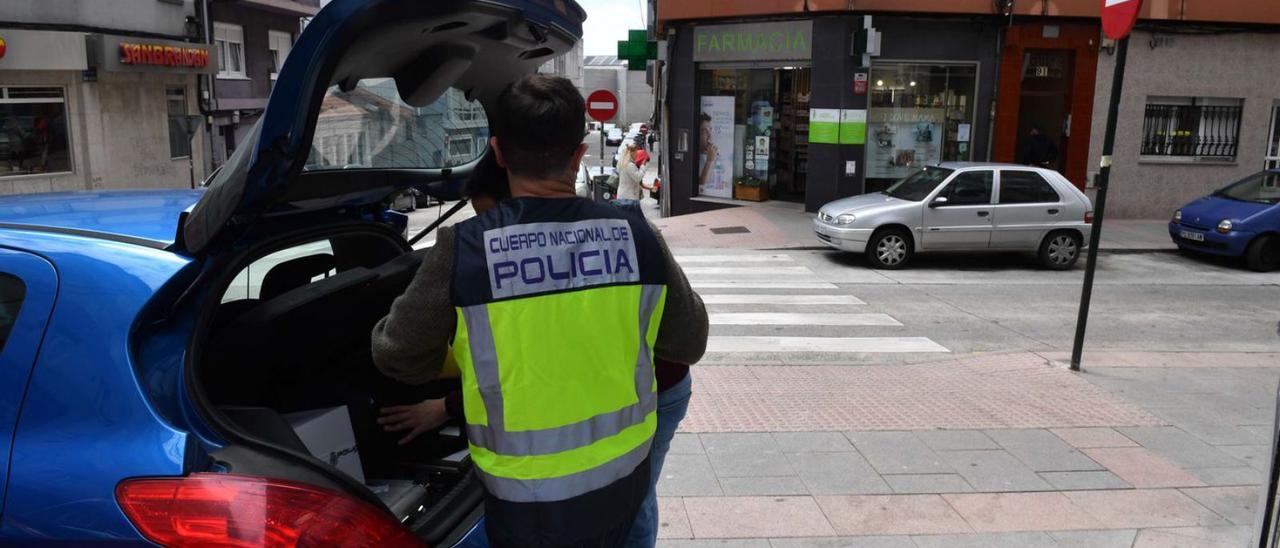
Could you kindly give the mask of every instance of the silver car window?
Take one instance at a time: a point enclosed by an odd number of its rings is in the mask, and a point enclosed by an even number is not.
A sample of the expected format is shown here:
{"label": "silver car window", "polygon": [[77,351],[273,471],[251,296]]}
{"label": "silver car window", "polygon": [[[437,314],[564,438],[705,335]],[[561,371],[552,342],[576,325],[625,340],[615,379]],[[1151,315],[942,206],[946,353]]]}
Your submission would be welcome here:
{"label": "silver car window", "polygon": [[988,170],[970,171],[958,174],[948,185],[939,196],[946,197],[948,206],[963,205],[978,205],[991,203],[993,191],[993,172]]}
{"label": "silver car window", "polygon": [[999,204],[1056,203],[1062,200],[1060,196],[1040,174],[1032,171],[1019,171],[1001,170]]}

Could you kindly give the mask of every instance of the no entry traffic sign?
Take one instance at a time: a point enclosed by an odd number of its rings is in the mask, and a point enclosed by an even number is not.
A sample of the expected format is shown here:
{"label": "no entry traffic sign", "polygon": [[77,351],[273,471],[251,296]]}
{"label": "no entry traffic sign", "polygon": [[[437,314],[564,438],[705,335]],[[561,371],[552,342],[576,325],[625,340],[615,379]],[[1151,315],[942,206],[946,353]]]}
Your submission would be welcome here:
{"label": "no entry traffic sign", "polygon": [[1143,0],[1102,0],[1103,4],[1101,12],[1102,26],[1105,35],[1114,40],[1120,40],[1128,35],[1136,22]]}
{"label": "no entry traffic sign", "polygon": [[618,108],[618,101],[616,96],[611,92],[607,90],[597,90],[588,95],[587,102],[587,113],[593,119],[600,122],[605,122],[612,119],[617,114]]}

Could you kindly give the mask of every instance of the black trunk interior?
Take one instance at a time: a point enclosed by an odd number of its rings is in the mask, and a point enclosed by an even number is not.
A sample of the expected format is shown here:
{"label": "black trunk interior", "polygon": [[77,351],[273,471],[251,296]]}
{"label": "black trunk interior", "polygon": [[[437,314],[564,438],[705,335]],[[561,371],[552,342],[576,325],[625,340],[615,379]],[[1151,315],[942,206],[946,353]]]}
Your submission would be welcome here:
{"label": "black trunk interior", "polygon": [[[403,445],[396,444],[404,433],[383,431],[376,422],[381,406],[410,404],[441,397],[457,387],[457,381],[443,380],[420,386],[405,385],[381,374],[371,360],[370,332],[412,280],[421,262],[422,252],[404,252],[402,246],[379,235],[348,234],[329,238],[332,254],[311,254],[276,263],[264,274],[257,297],[223,301],[215,314],[207,345],[197,370],[203,390],[222,415],[246,434],[305,455],[309,453],[286,419],[285,414],[343,406],[348,410],[366,483],[399,518],[430,543],[438,543],[478,510],[482,494],[465,455],[466,444],[456,423]],[[390,479],[400,486],[417,485],[410,495],[396,497],[379,493]]]}

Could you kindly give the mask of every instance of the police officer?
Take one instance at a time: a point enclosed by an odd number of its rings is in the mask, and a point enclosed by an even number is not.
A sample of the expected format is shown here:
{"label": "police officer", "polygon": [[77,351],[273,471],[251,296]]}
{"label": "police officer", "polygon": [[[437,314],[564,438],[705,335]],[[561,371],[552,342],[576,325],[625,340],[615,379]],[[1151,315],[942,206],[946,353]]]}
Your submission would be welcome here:
{"label": "police officer", "polygon": [[651,485],[649,457],[656,427],[655,357],[682,363],[696,363],[706,349],[707,313],[658,233],[638,214],[576,197],[574,177],[584,153],[585,102],[568,79],[534,74],[510,85],[497,99],[491,153],[508,174],[512,197],[488,212],[441,232],[412,282],[373,332],[374,361],[382,372],[405,383],[423,383],[435,378],[451,341],[461,371],[464,414],[472,458],[486,491],[486,523],[490,542],[497,546],[621,546]]}

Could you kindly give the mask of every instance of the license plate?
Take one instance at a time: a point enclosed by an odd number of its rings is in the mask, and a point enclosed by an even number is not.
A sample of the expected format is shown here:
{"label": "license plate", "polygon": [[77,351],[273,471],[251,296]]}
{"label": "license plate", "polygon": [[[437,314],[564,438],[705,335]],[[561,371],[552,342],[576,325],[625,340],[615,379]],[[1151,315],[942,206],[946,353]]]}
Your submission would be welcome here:
{"label": "license plate", "polygon": [[1194,241],[1203,242],[1205,239],[1204,234],[1190,231],[1183,230],[1179,232],[1182,238]]}

